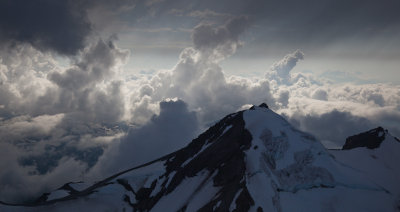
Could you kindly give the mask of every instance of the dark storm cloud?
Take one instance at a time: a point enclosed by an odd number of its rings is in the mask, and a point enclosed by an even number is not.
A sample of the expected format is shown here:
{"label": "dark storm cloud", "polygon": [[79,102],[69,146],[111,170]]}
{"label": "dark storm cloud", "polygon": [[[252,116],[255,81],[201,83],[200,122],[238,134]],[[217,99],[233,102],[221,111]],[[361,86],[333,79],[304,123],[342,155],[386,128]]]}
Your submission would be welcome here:
{"label": "dark storm cloud", "polygon": [[85,40],[91,31],[91,25],[86,16],[85,8],[78,1],[66,0],[52,1],[54,0],[36,0],[32,1],[16,0],[2,0],[0,3],[0,41],[2,45],[17,43],[28,43],[41,50],[52,50],[61,54],[72,55],[85,46]]}

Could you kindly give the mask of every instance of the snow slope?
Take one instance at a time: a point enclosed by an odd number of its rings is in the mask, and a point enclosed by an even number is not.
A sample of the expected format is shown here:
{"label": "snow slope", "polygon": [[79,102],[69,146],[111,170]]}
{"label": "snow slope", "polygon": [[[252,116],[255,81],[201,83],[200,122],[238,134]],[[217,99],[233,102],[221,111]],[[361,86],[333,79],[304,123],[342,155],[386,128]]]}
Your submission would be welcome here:
{"label": "snow slope", "polygon": [[386,130],[380,129],[379,133],[383,140],[379,147],[374,148],[360,147],[344,150],[330,150],[330,152],[336,159],[338,161],[359,171],[365,175],[370,177],[373,181],[380,185],[394,195],[400,197],[400,143],[398,139],[389,134]]}
{"label": "snow slope", "polygon": [[[266,211],[394,211],[398,210],[397,196],[390,193],[388,189],[370,176],[347,164],[343,161],[337,162],[321,143],[308,134],[296,130],[285,120],[277,114],[266,108],[255,107],[254,110],[244,111],[244,119],[246,123],[246,128],[253,134],[252,147],[246,152],[247,160],[247,186],[251,195],[255,200],[255,205],[249,210],[256,211],[259,207]],[[400,149],[390,151],[383,149],[381,151],[395,155]],[[393,166],[387,169],[399,171],[399,167]],[[339,154],[343,151],[334,151]],[[399,191],[399,187],[393,189]],[[363,160],[358,163],[364,164]],[[350,150],[348,156],[352,155]],[[383,142],[382,147],[387,143]]]}

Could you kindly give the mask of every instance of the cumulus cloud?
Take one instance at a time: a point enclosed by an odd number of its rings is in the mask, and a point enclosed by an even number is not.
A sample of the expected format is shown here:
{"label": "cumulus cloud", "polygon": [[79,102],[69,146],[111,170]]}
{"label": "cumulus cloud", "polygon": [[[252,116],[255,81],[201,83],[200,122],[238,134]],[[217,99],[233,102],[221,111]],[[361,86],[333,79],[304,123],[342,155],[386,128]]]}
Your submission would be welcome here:
{"label": "cumulus cloud", "polygon": [[288,54],[282,59],[279,61],[274,63],[271,67],[271,71],[267,73],[267,77],[275,80],[279,82],[277,83],[289,83],[291,79],[290,71],[294,68],[299,60],[303,60],[304,58],[304,53],[299,50],[297,50],[292,53]]}
{"label": "cumulus cloud", "polygon": [[154,115],[148,124],[138,129],[134,128],[129,131],[127,135],[123,138],[119,147],[119,155],[125,157],[123,161],[133,161],[136,163],[144,162],[162,155],[167,154],[184,146],[195,137],[199,130],[198,121],[195,112],[189,110],[186,103],[181,100],[170,100],[168,101],[163,101],[159,103],[160,110],[159,115]]}
{"label": "cumulus cloud", "polygon": [[195,112],[189,111],[186,103],[181,100],[167,100],[159,103],[160,110],[159,115],[154,115],[148,123],[139,127],[129,129],[127,134],[113,143],[107,150],[98,163],[89,174],[96,178],[99,172],[102,176],[134,166],[154,159],[177,150],[183,147],[191,141],[199,132],[199,124]]}
{"label": "cumulus cloud", "polygon": [[23,116],[14,117],[10,119],[0,122],[0,136],[1,134],[0,142],[6,142],[10,143],[23,141],[25,139],[29,138],[31,139],[44,136],[49,134],[51,130],[53,130],[61,121],[64,115],[62,114],[59,114],[51,116],[49,115],[44,115],[35,117]]}
{"label": "cumulus cloud", "polygon": [[81,56],[82,58],[70,67],[64,70],[55,62],[51,55],[41,53],[28,45],[20,46],[10,51],[6,50],[0,53],[0,67],[1,71],[0,96],[0,114],[3,114],[2,118],[19,115],[27,115],[35,116],[48,114],[52,115],[60,113],[65,113],[80,112],[82,116],[92,120],[97,119],[100,121],[118,121],[124,114],[125,110],[122,98],[120,80],[114,77],[128,58],[129,51],[120,49],[114,46],[113,41],[105,42],[101,40],[84,49]]}
{"label": "cumulus cloud", "polygon": [[312,95],[311,97],[318,100],[322,100],[326,101],[328,100],[328,96],[327,92],[323,89],[320,88],[320,89],[315,90]]}
{"label": "cumulus cloud", "polygon": [[[248,25],[247,18],[242,16],[231,19],[221,26],[214,26],[207,24],[201,24],[195,27],[192,35],[194,48],[188,47],[181,52],[178,62],[171,70],[167,71],[159,72],[154,76],[149,79],[144,79],[140,81],[139,93],[132,99],[134,105],[140,105],[144,104],[151,105],[152,103],[161,101],[166,98],[177,98],[181,99],[187,103],[190,109],[196,111],[200,122],[202,126],[212,123],[217,118],[236,110],[242,106],[250,103],[255,104],[266,101],[274,106],[273,98],[271,93],[268,79],[263,78],[259,79],[251,79],[235,76],[227,77],[219,64],[224,59],[234,53],[240,44],[239,37],[244,31]],[[137,120],[134,113],[132,119],[133,121]],[[144,119],[144,117],[140,117],[137,119]]]}
{"label": "cumulus cloud", "polygon": [[311,133],[323,141],[328,141],[333,142],[336,146],[332,147],[341,147],[341,143],[344,143],[347,137],[351,135],[357,134],[371,128],[376,127],[366,118],[354,115],[347,111],[340,111],[333,109],[333,110],[325,113],[319,114],[306,114],[296,113],[292,115],[289,119],[290,122],[300,129]]}
{"label": "cumulus cloud", "polygon": [[[104,41],[99,39],[83,49],[76,59],[71,60],[71,67],[64,68],[55,61],[50,53],[44,53],[28,44],[19,44],[11,49],[1,49],[0,54],[0,143],[7,151],[12,152],[12,157],[8,154],[3,154],[6,162],[8,158],[14,162],[0,172],[0,186],[4,192],[0,196],[1,200],[7,200],[32,197],[43,191],[56,187],[68,180],[81,179],[84,172],[94,165],[109,143],[120,136],[122,132],[126,131],[127,126],[123,121],[126,110],[124,88],[123,83],[118,76],[129,55],[129,51],[117,48],[112,41]],[[15,174],[18,178],[11,178]]]}
{"label": "cumulus cloud", "polygon": [[99,40],[98,42],[84,51],[81,61],[77,62],[76,65],[62,72],[53,72],[48,75],[48,79],[58,86],[58,92],[49,91],[42,97],[47,99],[47,103],[53,103],[47,111],[52,109],[57,111],[79,112],[81,117],[84,117],[93,121],[108,122],[112,122],[119,121],[124,114],[125,110],[124,105],[124,98],[121,92],[121,82],[113,79],[116,73],[118,73],[119,69],[125,62],[129,55],[129,51],[120,49],[115,47],[112,41],[106,42]]}
{"label": "cumulus cloud", "polygon": [[[318,138],[324,141],[330,141],[325,144],[336,147],[343,145],[346,137],[381,125],[395,135],[399,135],[398,123],[400,122],[399,113],[399,98],[398,96],[399,86],[387,84],[362,84],[358,85],[348,84],[344,84],[340,85],[327,83],[322,80],[317,84],[304,77],[296,83],[292,85],[281,85],[290,91],[289,103],[287,108],[281,108],[277,111],[284,114],[291,122],[302,130],[312,133]],[[375,99],[376,95],[380,98]]]}
{"label": "cumulus cloud", "polygon": [[34,166],[21,166],[19,163],[20,158],[24,153],[14,145],[8,143],[0,142],[0,153],[4,159],[0,161],[0,167],[1,171],[0,176],[0,188],[2,191],[0,197],[2,201],[15,202],[22,202],[27,200],[31,200],[32,197],[37,197],[38,194],[60,186],[60,182],[66,182],[81,179],[82,172],[78,170],[85,170],[86,166],[87,165],[71,158],[63,157],[55,168],[51,173],[44,175],[35,175],[31,173],[36,171]]}

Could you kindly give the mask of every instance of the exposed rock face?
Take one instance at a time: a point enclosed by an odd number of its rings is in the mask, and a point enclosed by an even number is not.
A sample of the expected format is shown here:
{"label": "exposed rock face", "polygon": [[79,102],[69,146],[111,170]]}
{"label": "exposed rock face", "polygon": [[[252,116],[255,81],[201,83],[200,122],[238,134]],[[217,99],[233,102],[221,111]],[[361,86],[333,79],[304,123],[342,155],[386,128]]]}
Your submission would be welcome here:
{"label": "exposed rock face", "polygon": [[[265,103],[260,104],[258,107],[263,108],[269,109],[267,108],[269,108],[267,104]],[[249,109],[251,110],[255,110],[256,108],[256,106],[254,105]]]}
{"label": "exposed rock face", "polygon": [[388,132],[381,127],[379,127],[356,135],[351,136],[346,139],[346,142],[342,148],[343,150],[354,149],[352,148],[362,147],[366,147],[370,149],[374,149],[379,147],[382,142],[385,138],[386,133]]}
{"label": "exposed rock face", "polygon": [[[147,192],[148,196],[139,198],[136,196],[137,203],[133,205],[134,209],[140,211],[148,211],[163,197],[174,191],[186,178],[192,178],[200,174],[200,172],[207,172],[206,176],[198,186],[196,190],[201,188],[208,180],[212,181],[213,187],[221,187],[219,193],[214,196],[212,200],[199,209],[199,211],[228,211],[230,205],[234,199],[236,193],[241,192],[236,200],[236,207],[243,211],[247,211],[251,206],[253,201],[246,188],[245,184],[242,180],[246,170],[245,157],[244,151],[250,147],[252,138],[250,134],[244,127],[244,122],[242,118],[242,112],[227,116],[218,123],[194,140],[185,148],[177,152],[169,159],[165,161],[166,173],[159,177],[163,180],[157,179],[154,183],[162,185],[161,189],[154,195],[150,196],[156,186],[150,187],[151,192]],[[189,198],[178,210],[183,212],[187,207],[191,199]],[[150,188],[141,188],[138,192],[139,193]]]}
{"label": "exposed rock face", "polygon": [[265,103],[263,103],[258,106],[262,108],[267,108],[268,109],[269,108],[267,104]]}

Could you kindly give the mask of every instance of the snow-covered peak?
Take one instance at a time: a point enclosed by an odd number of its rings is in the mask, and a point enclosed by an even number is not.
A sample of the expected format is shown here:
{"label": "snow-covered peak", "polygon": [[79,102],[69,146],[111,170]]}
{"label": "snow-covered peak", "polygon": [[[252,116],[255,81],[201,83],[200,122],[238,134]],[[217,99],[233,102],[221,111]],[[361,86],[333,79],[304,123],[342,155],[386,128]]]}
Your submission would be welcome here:
{"label": "snow-covered peak", "polygon": [[[147,163],[116,174],[85,188],[79,189],[69,184],[47,195],[45,199],[29,206],[37,206],[33,208],[18,207],[17,210],[27,210],[38,211],[59,209],[66,211],[95,209],[99,211],[211,211],[383,211],[395,211],[399,206],[398,186],[393,186],[399,169],[390,163],[391,155],[399,151],[386,141],[393,138],[388,133],[384,133],[385,139],[378,149],[357,148],[344,151],[328,152],[321,143],[312,136],[294,128],[283,118],[268,108],[265,103],[244,111],[240,111],[226,116],[182,149]],[[360,164],[344,163],[352,151],[358,157],[369,157],[371,153],[383,160],[376,166],[385,167],[383,171],[396,169],[390,178],[380,178],[369,171],[356,166]],[[11,208],[7,206],[0,206],[0,210]]]}
{"label": "snow-covered peak", "polygon": [[311,135],[300,131],[292,127],[285,119],[268,108],[260,107],[254,107],[254,109],[245,111],[243,115],[243,118],[246,124],[245,128],[249,130],[253,138],[252,143],[253,147],[259,148],[256,152],[266,151],[265,153],[274,158],[273,163],[278,168],[284,167],[294,162],[294,158],[293,156],[295,152],[308,151],[313,151],[321,154],[326,152],[325,148]]}
{"label": "snow-covered peak", "polygon": [[[388,192],[386,188],[377,184],[374,180],[355,169],[336,161],[320,142],[310,135],[294,128],[284,119],[270,109],[259,107],[253,107],[252,109],[244,112],[243,116],[245,127],[252,135],[252,146],[246,152],[246,180],[250,195],[255,198],[255,206],[261,208],[265,211],[314,211],[323,211],[319,204],[313,205],[313,209],[298,207],[304,206],[313,202],[328,201],[323,198],[341,198],[335,194],[338,190],[345,190],[349,193],[358,194],[348,200],[337,201],[337,205],[333,204],[328,207],[339,208],[345,205],[346,210],[360,211],[367,204],[371,211],[383,209],[378,204],[382,199],[372,200],[364,205],[350,203],[377,194],[384,194]],[[292,204],[283,204],[289,200],[295,202],[294,208]],[[273,200],[272,203],[264,201],[266,197]],[[322,196],[317,195],[323,191],[328,196]],[[358,195],[362,191],[366,195]],[[394,197],[385,197],[389,199]]]}

